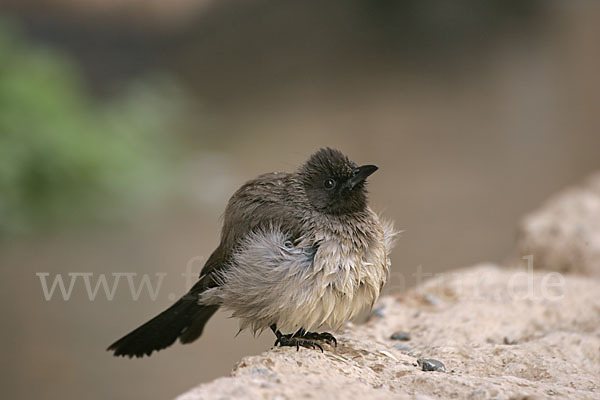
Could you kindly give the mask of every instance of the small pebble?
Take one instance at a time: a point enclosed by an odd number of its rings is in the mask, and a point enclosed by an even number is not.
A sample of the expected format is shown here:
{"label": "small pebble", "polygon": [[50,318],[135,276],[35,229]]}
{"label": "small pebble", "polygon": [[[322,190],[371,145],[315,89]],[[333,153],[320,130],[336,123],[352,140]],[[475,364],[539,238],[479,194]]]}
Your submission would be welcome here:
{"label": "small pebble", "polygon": [[433,306],[437,306],[441,305],[442,301],[441,299],[436,296],[430,294],[426,294],[423,296],[423,300],[427,303]]}
{"label": "small pebble", "polygon": [[370,315],[370,317],[374,317],[383,318],[384,316],[384,307],[382,306],[378,307],[375,307],[377,308],[373,309]]}
{"label": "small pebble", "polygon": [[418,359],[417,361],[417,365],[420,366],[423,371],[432,371],[447,372],[443,363],[437,360],[433,359]]}
{"label": "small pebble", "polygon": [[398,343],[393,345],[394,348],[402,352],[408,353],[409,352],[412,350],[412,346],[410,344],[402,343]]}
{"label": "small pebble", "polygon": [[392,359],[397,362],[398,360],[393,354],[387,351],[383,350],[381,351],[380,352],[380,353]]}
{"label": "small pebble", "polygon": [[399,331],[401,332],[396,332],[392,334],[390,338],[393,340],[402,341],[408,341],[410,340],[410,336],[407,332],[403,332]]}
{"label": "small pebble", "polygon": [[517,341],[510,337],[506,336],[503,339],[503,343],[506,345],[513,345],[517,344]]}

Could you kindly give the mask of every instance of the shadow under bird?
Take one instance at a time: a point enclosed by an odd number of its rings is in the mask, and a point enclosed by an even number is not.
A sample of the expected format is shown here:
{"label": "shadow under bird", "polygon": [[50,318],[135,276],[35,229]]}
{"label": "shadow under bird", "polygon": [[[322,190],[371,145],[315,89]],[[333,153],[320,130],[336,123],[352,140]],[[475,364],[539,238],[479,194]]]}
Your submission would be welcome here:
{"label": "shadow under bird", "polygon": [[321,326],[338,328],[365,307],[373,307],[389,274],[389,259],[394,233],[392,224],[381,221],[367,205],[366,179],[378,169],[375,165],[358,166],[337,149],[325,148],[312,155],[295,173],[268,173],[246,183],[236,191],[229,201],[225,211],[220,243],[208,259],[202,270],[198,281],[184,296],[163,312],[108,347],[117,356],[141,357],[170,346],[178,339],[183,343],[189,343],[200,337],[207,321],[221,307],[231,311],[233,316],[240,319],[240,331],[248,328],[256,333],[270,327],[276,336],[275,345],[323,349],[321,344],[337,345],[336,337],[327,332],[314,332]]}

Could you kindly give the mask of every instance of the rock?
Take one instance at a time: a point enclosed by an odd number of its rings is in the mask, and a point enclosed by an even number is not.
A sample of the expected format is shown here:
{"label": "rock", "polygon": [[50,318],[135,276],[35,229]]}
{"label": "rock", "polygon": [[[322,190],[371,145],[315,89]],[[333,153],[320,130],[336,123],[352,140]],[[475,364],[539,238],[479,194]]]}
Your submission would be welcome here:
{"label": "rock", "polygon": [[503,343],[506,345],[513,345],[517,343],[514,339],[508,336],[505,336],[503,339]]}
{"label": "rock", "polygon": [[412,350],[412,346],[410,344],[402,343],[397,343],[393,345],[394,348],[402,352],[407,353],[411,351]]}
{"label": "rock", "polygon": [[390,339],[400,341],[409,341],[410,339],[410,335],[406,332],[396,332],[391,335]]}
{"label": "rock", "polygon": [[433,306],[437,306],[441,305],[442,301],[440,298],[434,295],[430,294],[425,294],[424,296],[423,294],[422,300],[426,303]]}
{"label": "rock", "polygon": [[551,198],[541,207],[524,218],[519,229],[516,253],[512,263],[524,264],[522,257],[533,255],[533,262],[534,268],[562,272],[572,272],[592,276],[600,276],[600,173],[596,173],[581,185],[567,189]]}
{"label": "rock", "polygon": [[369,316],[369,319],[374,318],[382,318],[385,316],[384,311],[384,307],[382,306],[378,306],[374,307]]}
{"label": "rock", "polygon": [[[349,325],[336,335],[339,341],[337,349],[324,344],[324,352],[301,348],[273,348],[259,355],[246,357],[234,367],[232,375],[199,386],[180,396],[178,400],[214,399],[275,398],[294,399],[299,398],[384,399],[447,398],[467,399],[508,398],[546,398],[550,392],[557,398],[597,399],[600,392],[600,289],[600,281],[576,276],[565,276],[563,296],[554,300],[539,296],[525,297],[526,285],[512,289],[514,272],[494,265],[481,265],[434,278],[402,295],[383,297],[378,304],[386,309],[385,317],[373,319],[364,325]],[[427,372],[414,367],[418,359],[433,356],[453,368],[445,374]],[[412,349],[409,355],[394,346],[406,344],[389,341],[389,333],[400,329],[414,333],[411,342]],[[431,294],[444,300],[434,308],[422,303],[422,294]],[[535,287],[544,279],[544,272],[532,272],[531,278]],[[505,336],[517,342],[509,346],[502,344]],[[489,337],[497,338],[491,343],[487,341]]]}
{"label": "rock", "polygon": [[417,359],[417,364],[422,370],[423,371],[429,371],[446,372],[446,370],[445,366],[441,361],[433,359]]}

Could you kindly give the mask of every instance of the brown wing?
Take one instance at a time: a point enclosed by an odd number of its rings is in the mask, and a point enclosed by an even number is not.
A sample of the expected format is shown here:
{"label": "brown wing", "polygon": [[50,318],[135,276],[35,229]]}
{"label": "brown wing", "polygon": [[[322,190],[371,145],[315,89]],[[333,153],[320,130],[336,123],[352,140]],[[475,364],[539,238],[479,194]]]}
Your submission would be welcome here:
{"label": "brown wing", "polygon": [[282,173],[272,173],[263,175],[246,183],[236,191],[229,201],[225,211],[220,245],[210,256],[200,274],[200,281],[193,287],[200,291],[210,287],[214,287],[217,283],[214,278],[214,272],[228,267],[232,252],[249,233],[258,229],[267,228],[274,225],[279,226],[288,231],[292,240],[299,236],[300,219],[298,215],[298,201],[290,192],[295,189],[293,179],[290,174]]}

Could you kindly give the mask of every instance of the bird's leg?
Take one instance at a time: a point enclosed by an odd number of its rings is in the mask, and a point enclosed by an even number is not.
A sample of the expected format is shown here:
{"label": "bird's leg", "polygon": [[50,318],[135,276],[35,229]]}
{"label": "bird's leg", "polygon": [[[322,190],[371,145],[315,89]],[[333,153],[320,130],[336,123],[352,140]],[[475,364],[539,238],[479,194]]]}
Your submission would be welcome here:
{"label": "bird's leg", "polygon": [[281,339],[285,340],[290,339],[292,335],[290,334],[282,334],[281,331],[278,330],[276,324],[272,324],[270,327],[273,332],[276,336],[277,338],[274,344],[274,346],[276,346],[283,340]]}
{"label": "bird's leg", "polygon": [[277,328],[276,323],[270,326],[277,338],[275,342],[274,346],[280,345],[282,347],[286,346],[295,347],[298,351],[300,347],[313,348],[313,349],[318,348],[323,352],[323,349],[321,345],[310,339],[306,339],[303,335],[306,333],[304,329],[300,329],[299,331],[294,334],[282,334]]}
{"label": "bird's leg", "polygon": [[331,334],[327,332],[317,333],[319,332],[306,332],[301,336],[304,338],[310,340],[324,341],[330,345],[337,347],[337,339]]}

